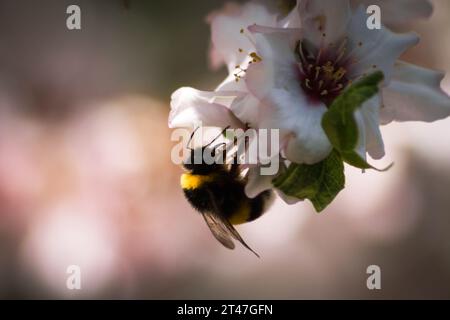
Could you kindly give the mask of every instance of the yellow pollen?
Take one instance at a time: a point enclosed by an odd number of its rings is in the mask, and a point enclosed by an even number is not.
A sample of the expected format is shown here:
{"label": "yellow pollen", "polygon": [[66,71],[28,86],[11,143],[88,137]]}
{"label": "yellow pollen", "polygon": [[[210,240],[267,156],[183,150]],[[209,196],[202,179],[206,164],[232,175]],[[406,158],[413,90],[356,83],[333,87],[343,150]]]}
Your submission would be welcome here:
{"label": "yellow pollen", "polygon": [[322,68],[324,72],[327,77],[331,77],[332,73],[333,75],[334,70],[334,66],[333,66],[331,61],[327,61],[327,63],[323,66],[322,67]]}
{"label": "yellow pollen", "polygon": [[335,73],[334,72],[333,79],[337,81],[343,78],[346,73],[346,71],[343,67],[339,68]]}
{"label": "yellow pollen", "polygon": [[324,96],[328,94],[328,91],[327,90],[323,90],[321,93],[322,96]]}
{"label": "yellow pollen", "polygon": [[258,62],[262,61],[262,58],[258,56],[256,52],[252,52],[251,54],[250,52],[250,57],[252,57],[254,62]]}

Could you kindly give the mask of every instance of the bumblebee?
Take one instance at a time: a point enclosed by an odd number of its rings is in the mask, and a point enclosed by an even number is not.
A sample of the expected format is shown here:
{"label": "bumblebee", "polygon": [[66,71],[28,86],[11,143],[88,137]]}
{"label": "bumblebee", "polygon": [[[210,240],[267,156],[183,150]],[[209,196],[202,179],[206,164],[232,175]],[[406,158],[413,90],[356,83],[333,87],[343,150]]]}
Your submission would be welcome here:
{"label": "bumblebee", "polygon": [[217,155],[218,147],[223,145],[210,146],[220,135],[208,145],[194,149],[190,148],[189,158],[184,161],[183,166],[186,172],[181,175],[180,184],[186,198],[193,208],[201,214],[214,237],[228,249],[234,249],[235,245],[233,239],[239,242],[245,247],[259,257],[257,253],[248,246],[233,226],[253,221],[263,215],[272,201],[273,195],[271,191],[266,191],[253,198],[247,197],[245,193],[246,177],[242,175],[242,170],[235,157],[231,164],[221,164],[215,161],[211,164],[206,163],[202,156],[196,161],[196,155],[210,154],[215,159]]}

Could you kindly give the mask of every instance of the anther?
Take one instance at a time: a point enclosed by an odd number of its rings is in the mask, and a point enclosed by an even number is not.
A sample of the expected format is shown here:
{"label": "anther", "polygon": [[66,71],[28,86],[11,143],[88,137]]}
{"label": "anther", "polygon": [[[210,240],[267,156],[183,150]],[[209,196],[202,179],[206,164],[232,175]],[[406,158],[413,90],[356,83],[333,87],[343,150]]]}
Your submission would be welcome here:
{"label": "anther", "polygon": [[312,89],[311,84],[310,86],[310,81],[307,77],[305,80],[305,84],[308,89]]}

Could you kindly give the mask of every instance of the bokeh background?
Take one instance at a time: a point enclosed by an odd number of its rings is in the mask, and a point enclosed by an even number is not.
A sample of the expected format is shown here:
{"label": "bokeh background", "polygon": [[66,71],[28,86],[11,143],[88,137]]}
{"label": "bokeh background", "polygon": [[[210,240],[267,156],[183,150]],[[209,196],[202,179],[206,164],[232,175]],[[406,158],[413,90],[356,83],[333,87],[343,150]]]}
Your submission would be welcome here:
{"label": "bokeh background", "polygon": [[[361,172],[347,167],[347,187],[323,214],[316,214],[308,202],[290,206],[278,201],[262,219],[238,229],[262,257],[258,259],[240,246],[233,252],[221,247],[212,237],[200,216],[189,207],[178,185],[181,170],[170,161],[171,140],[167,123],[170,95],[176,88],[187,85],[210,90],[225,76],[225,69],[212,71],[208,62],[209,28],[204,19],[211,10],[220,9],[226,1],[218,0],[166,1],[112,0],[85,1],[45,0],[0,0],[0,298],[140,298],[147,299],[200,298],[204,299],[227,298],[307,299],[314,298],[393,298],[450,298],[450,119],[430,124],[417,123],[393,124],[383,129],[388,156],[380,164],[395,162],[395,167],[386,173]],[[450,1],[436,0],[434,14],[430,20],[414,22],[410,27],[422,35],[422,41],[403,58],[427,67],[450,72]],[[79,4],[82,11],[82,31],[69,31],[66,27],[66,9],[69,4]],[[82,291],[71,291],[66,288],[66,267],[75,264],[82,269]],[[369,291],[366,286],[366,267],[379,264],[382,272],[382,291]],[[450,93],[450,80],[448,76],[442,85]]]}

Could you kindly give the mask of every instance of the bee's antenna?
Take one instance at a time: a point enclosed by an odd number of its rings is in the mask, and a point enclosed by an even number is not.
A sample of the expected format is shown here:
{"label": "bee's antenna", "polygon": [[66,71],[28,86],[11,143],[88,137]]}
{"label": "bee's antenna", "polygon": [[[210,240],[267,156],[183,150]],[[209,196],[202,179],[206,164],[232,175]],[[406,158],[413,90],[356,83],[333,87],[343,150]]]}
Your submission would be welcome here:
{"label": "bee's antenna", "polygon": [[190,139],[188,141],[187,145],[187,149],[191,150],[191,151],[193,150],[191,146],[190,145],[196,132],[197,132],[200,127],[199,125],[191,134]]}
{"label": "bee's antenna", "polygon": [[231,126],[228,126],[224,128],[220,134],[216,137],[209,143],[205,146],[204,146],[205,148],[210,146],[212,144],[226,132],[226,130],[230,129]]}

